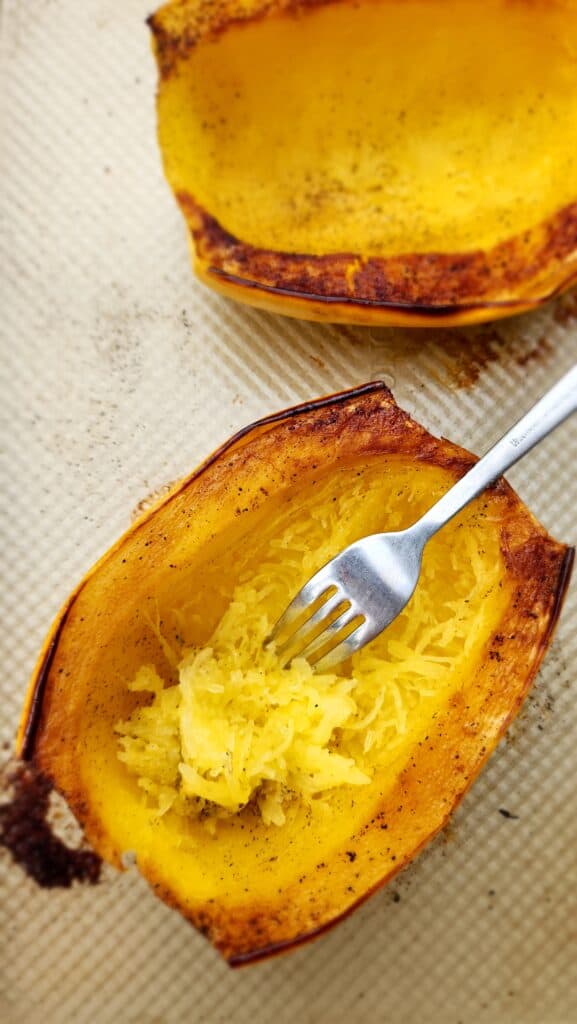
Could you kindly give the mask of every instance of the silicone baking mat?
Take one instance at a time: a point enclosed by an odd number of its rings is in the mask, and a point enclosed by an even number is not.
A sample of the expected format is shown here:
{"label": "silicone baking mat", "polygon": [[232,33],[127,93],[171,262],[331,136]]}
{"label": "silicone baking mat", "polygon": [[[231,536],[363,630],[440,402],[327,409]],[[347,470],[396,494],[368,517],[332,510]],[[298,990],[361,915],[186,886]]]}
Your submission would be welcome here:
{"label": "silicone baking mat", "polygon": [[[392,387],[398,401],[431,429],[480,452],[577,357],[577,295],[564,297],[534,315],[472,330],[428,333],[308,325],[237,307],[205,291],[190,274],[184,227],[162,175],[155,137],[155,76],[144,19],[151,7],[141,0],[5,0],[1,15],[0,154],[3,493],[0,712],[4,758],[8,757],[29,673],[50,619],[82,573],[128,525],[133,510],[149,493],[185,473],[228,435],[254,418],[311,397],[382,376]],[[575,687],[577,588],[573,586],[551,651],[525,709],[445,832],[408,870],[332,933],[293,954],[234,973],[201,937],[155,898],[133,870],[119,876],[110,869],[97,887],[42,892],[5,858],[2,863],[0,1019],[8,1024],[83,1022],[237,1024],[386,1024],[569,1024],[577,1019],[577,701]],[[577,422],[573,420],[509,475],[524,498],[557,538],[577,544]]]}

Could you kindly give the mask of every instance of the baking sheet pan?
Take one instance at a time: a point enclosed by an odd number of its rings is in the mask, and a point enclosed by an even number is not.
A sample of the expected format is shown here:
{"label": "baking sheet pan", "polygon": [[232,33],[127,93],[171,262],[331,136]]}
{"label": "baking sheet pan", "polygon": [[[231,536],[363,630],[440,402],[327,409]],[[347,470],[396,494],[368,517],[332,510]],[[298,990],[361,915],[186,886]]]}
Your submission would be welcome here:
{"label": "baking sheet pan", "polygon": [[[381,376],[399,401],[429,428],[479,452],[577,358],[577,294],[569,295],[532,315],[471,330],[420,332],[307,325],[232,305],[204,290],[190,275],[183,223],[161,174],[154,118],[155,75],[144,18],[152,7],[141,0],[4,0],[0,31],[0,301],[3,489],[0,713],[3,757],[8,758],[29,672],[51,618],[81,574],[129,523],[132,513],[150,493],[187,472],[230,433],[256,418],[290,404]],[[306,1024],[389,1022],[404,1024],[567,1024],[577,1019],[577,701],[576,697],[577,591],[573,585],[557,635],[527,706],[449,826],[413,866],[332,933],[284,958],[233,973],[189,926],[154,898],[135,872],[107,872],[98,887],[42,892],[5,858],[1,862],[0,1019],[10,1024],[82,1022]],[[522,496],[557,538],[577,544],[577,427],[571,422],[509,475]]]}

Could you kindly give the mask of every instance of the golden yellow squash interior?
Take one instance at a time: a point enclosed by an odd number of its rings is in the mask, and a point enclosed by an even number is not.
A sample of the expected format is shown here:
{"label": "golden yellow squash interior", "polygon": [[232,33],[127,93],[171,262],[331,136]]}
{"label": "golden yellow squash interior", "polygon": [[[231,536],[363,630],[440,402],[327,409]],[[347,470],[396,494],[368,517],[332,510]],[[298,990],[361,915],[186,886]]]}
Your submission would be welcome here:
{"label": "golden yellow squash interior", "polygon": [[[267,685],[266,665],[259,645],[294,589],[344,544],[373,531],[402,528],[419,516],[455,479],[448,470],[395,457],[386,460],[365,459],[311,480],[296,492],[286,491],[265,503],[266,517],[241,516],[230,529],[194,555],[186,575],[172,588],[169,581],[154,591],[139,622],[140,636],[127,634],[120,658],[108,665],[103,653],[99,691],[117,695],[93,715],[76,756],[83,783],[97,809],[104,834],[112,837],[117,850],[134,850],[141,865],[154,864],[156,879],[170,879],[170,888],[187,906],[214,898],[237,905],[250,901],[256,876],[264,902],[309,869],[312,857],[322,863],[367,820],[451,696],[470,685],[511,596],[499,544],[499,531],[482,501],[477,502],[431,541],[425,556],[423,578],[408,608],[388,631],[352,659],[340,677],[357,679],[360,729],[334,729],[331,744],[351,756],[371,777],[370,785],[337,785],[318,800],[293,793],[284,806],[286,821],[278,826],[266,824],[255,806],[218,820],[214,836],[193,815],[159,806],[158,793],[141,788],[137,780],[154,778],[154,768],[144,771],[119,760],[117,722],[153,700],[151,694],[129,692],[127,685],[140,665],[152,662],[168,687],[176,682],[171,652],[214,645],[214,631],[221,629],[220,644],[226,649],[228,627],[239,647],[237,667],[244,671],[264,666],[259,685]],[[232,599],[241,592],[249,596],[242,618],[246,628],[235,634],[235,616],[228,620]],[[158,717],[159,735],[147,737],[158,744],[159,765],[163,760],[162,716]],[[380,693],[383,701],[371,724],[361,725]]]}
{"label": "golden yellow squash interior", "polygon": [[381,0],[331,3],[235,25],[212,39],[202,39],[187,59],[177,62],[159,96],[159,128],[167,175],[176,192],[186,191],[233,235],[256,247],[313,254],[352,252],[376,257],[406,252],[458,252],[487,248],[538,224],[575,199],[577,176],[577,3],[573,0]]}

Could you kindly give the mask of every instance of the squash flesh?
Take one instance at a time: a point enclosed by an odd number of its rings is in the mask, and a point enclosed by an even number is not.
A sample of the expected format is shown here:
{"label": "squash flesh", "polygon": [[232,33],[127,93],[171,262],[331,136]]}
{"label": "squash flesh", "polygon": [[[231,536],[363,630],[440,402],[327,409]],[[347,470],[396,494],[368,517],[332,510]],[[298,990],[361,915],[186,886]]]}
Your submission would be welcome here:
{"label": "squash flesh", "polygon": [[454,253],[490,248],[537,225],[576,199],[577,158],[573,144],[577,131],[577,3],[505,3],[500,0],[409,0],[404,3],[363,0],[359,3],[329,3],[288,16],[283,12],[230,28],[214,38],[200,39],[191,55],[179,61],[159,92],[159,133],[167,176],[176,194],[188,194],[236,239],[265,250],[321,255],[353,252],[365,258],[407,253]]}
{"label": "squash flesh", "polygon": [[[436,483],[430,469],[413,485],[400,465],[383,476],[373,467],[359,469],[336,490],[334,482],[316,487],[314,495],[298,507],[298,516],[276,515],[255,550],[241,557],[240,580],[208,644],[174,654],[179,666],[179,684],[166,688],[155,670],[142,668],[129,689],[154,693],[151,704],[137,708],[129,719],[118,725],[121,759],[161,815],[172,809],[186,818],[202,816],[207,823],[239,811],[252,799],[265,824],[284,825],[292,801],[300,800],[309,808],[317,798],[323,798],[322,814],[330,813],[331,792],[339,786],[365,786],[394,760],[399,746],[419,732],[418,724],[439,709],[462,680],[466,666],[477,659],[506,602],[507,594],[497,589],[504,569],[495,531],[471,512],[474,528],[453,525],[432,541],[425,556],[421,581],[411,603],[389,630],[354,658],[338,675],[316,676],[302,659],[284,670],[266,640],[289,595],[334,554],[362,534],[401,528],[424,509]],[[184,633],[191,635],[200,616],[196,601],[177,612]],[[202,592],[202,604],[210,603],[210,593]]]}

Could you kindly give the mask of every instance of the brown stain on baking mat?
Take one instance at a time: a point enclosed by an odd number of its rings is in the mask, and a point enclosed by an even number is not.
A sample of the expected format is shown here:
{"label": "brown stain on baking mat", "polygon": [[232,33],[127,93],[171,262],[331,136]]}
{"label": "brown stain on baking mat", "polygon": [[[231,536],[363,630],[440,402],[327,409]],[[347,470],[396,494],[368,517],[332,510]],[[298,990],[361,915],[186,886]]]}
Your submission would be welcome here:
{"label": "brown stain on baking mat", "polygon": [[48,818],[50,811],[50,798],[54,788],[50,780],[36,770],[32,764],[18,761],[10,764],[5,770],[3,780],[12,797],[0,806],[0,846],[6,849],[15,863],[42,888],[70,888],[75,881],[93,885],[99,882],[102,862],[96,853],[87,849],[69,847],[56,835]]}

